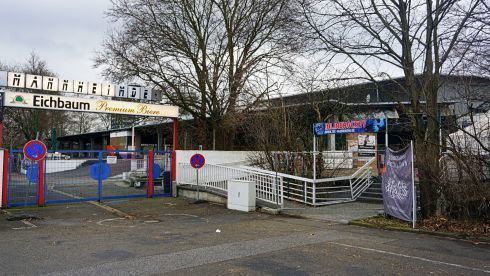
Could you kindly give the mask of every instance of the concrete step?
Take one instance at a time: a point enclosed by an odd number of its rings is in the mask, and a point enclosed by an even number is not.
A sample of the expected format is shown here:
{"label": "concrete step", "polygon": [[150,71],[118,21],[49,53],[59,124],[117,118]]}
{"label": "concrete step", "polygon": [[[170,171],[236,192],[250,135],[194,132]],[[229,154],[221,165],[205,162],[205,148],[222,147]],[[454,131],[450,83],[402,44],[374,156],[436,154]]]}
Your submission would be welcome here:
{"label": "concrete step", "polygon": [[371,192],[365,191],[365,192],[361,194],[361,197],[379,198],[383,199],[382,198],[382,194],[380,193],[375,192]]}
{"label": "concrete step", "polygon": [[380,188],[369,187],[366,191],[367,192],[377,193],[382,194],[382,189]]}
{"label": "concrete step", "polygon": [[382,198],[372,197],[364,196],[362,196],[358,198],[359,203],[360,202],[371,203],[383,203],[383,199]]}
{"label": "concrete step", "polygon": [[381,185],[379,185],[381,184],[377,185],[373,183],[369,188],[373,189],[377,189],[381,190]]}

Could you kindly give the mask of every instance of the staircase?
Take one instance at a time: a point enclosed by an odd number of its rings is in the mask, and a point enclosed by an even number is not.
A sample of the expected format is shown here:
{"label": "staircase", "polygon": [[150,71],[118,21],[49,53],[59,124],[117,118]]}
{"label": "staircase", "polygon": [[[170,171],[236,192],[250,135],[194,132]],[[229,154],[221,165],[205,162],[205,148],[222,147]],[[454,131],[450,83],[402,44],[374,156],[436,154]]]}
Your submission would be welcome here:
{"label": "staircase", "polygon": [[[374,181],[371,185],[366,191],[362,193],[358,199],[358,201],[362,202],[371,203],[377,203],[382,204],[383,202],[383,197],[381,187],[381,178],[377,177],[373,178],[373,182]],[[419,186],[417,182],[415,184],[417,200],[417,205],[420,205],[420,195]]]}
{"label": "staircase", "polygon": [[358,201],[362,202],[371,203],[377,203],[381,204],[383,203],[383,199],[381,187],[381,179],[376,177],[372,180],[374,181],[367,190],[362,193],[358,199]]}

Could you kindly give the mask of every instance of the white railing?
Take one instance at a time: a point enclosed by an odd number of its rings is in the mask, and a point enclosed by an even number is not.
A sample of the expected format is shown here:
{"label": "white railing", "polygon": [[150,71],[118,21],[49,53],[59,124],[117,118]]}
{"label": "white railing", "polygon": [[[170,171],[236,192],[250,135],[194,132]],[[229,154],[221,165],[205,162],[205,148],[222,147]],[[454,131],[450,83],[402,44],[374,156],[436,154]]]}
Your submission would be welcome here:
{"label": "white railing", "polygon": [[[302,177],[281,173],[276,174],[282,178],[284,198],[295,201],[315,206],[325,205],[343,202],[355,201],[373,182],[371,178],[372,174],[370,167],[375,160],[374,156],[362,166],[350,175],[345,176],[317,179],[313,179]],[[242,166],[242,168],[259,173],[273,173],[273,172],[253,167],[248,167]]]}
{"label": "white railing", "polygon": [[366,190],[369,188],[369,187],[373,182],[371,178],[372,174],[371,169],[371,164],[374,162],[375,158],[373,158],[370,160],[360,168],[352,175],[350,180],[351,194],[352,199],[355,200]]}
{"label": "white railing", "polygon": [[223,191],[227,191],[227,181],[235,179],[240,180],[254,181],[256,184],[256,198],[267,202],[281,206],[283,205],[283,190],[282,177],[277,176],[273,173],[262,173],[239,168],[230,167],[219,165],[207,164],[199,170],[199,175],[196,170],[189,165],[181,162],[178,166],[177,181],[178,185],[196,185],[199,180],[199,185],[205,188],[211,188]]}
{"label": "white railing", "polygon": [[147,156],[143,156],[145,157],[141,159],[131,159],[131,171],[145,171],[147,167]]}
{"label": "white railing", "polygon": [[[371,166],[375,159],[374,157],[364,164],[351,175],[336,177],[317,179],[313,179],[280,173],[247,166],[242,166],[239,168],[220,165],[207,164],[199,170],[199,185],[206,188],[211,188],[223,191],[227,191],[227,181],[233,179],[253,181],[256,183],[256,188],[257,198],[272,203],[283,206],[283,199],[295,201],[315,206],[325,205],[344,202],[354,201],[373,183],[372,178]],[[182,163],[178,165],[177,176],[177,184],[197,185],[197,176],[196,169],[192,168],[189,164]]]}

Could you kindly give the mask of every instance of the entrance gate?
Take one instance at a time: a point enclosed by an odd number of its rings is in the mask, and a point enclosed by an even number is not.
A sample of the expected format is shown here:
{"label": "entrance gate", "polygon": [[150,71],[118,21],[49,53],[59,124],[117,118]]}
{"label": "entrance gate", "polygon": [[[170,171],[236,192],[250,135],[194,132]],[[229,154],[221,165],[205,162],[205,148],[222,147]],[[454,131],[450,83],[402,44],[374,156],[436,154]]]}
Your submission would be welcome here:
{"label": "entrance gate", "polygon": [[10,150],[8,165],[7,207],[39,205],[87,201],[98,201],[122,198],[163,196],[172,196],[172,153],[168,151],[113,151],[71,150],[49,151],[45,159],[35,162],[25,159],[21,150]]}

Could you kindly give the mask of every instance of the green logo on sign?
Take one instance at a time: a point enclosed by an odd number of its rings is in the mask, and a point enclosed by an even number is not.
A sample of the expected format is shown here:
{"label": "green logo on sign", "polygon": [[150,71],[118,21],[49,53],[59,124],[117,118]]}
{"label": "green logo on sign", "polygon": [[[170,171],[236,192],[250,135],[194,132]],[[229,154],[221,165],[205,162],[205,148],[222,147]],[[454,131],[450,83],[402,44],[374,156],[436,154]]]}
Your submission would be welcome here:
{"label": "green logo on sign", "polygon": [[24,98],[24,97],[20,95],[16,95],[12,100],[11,103],[18,103],[27,104],[27,103]]}

